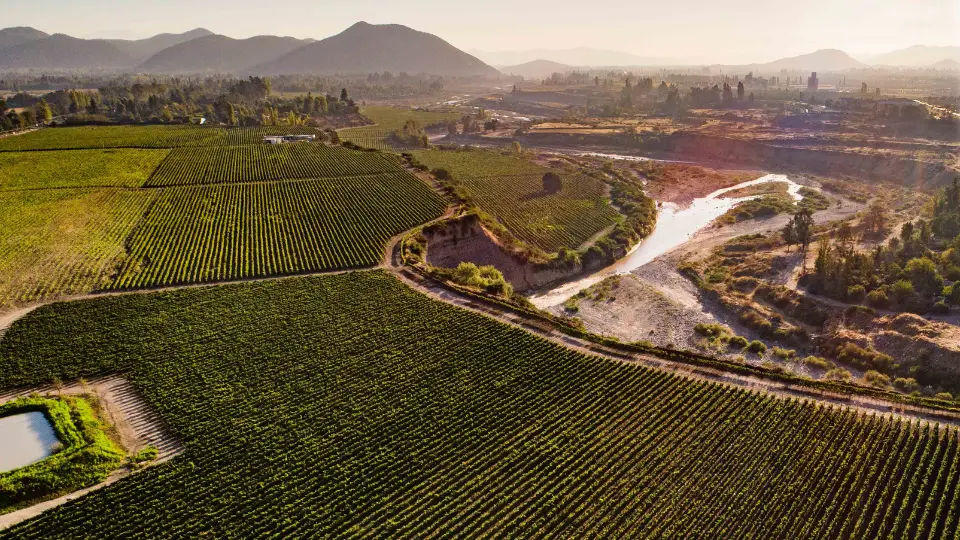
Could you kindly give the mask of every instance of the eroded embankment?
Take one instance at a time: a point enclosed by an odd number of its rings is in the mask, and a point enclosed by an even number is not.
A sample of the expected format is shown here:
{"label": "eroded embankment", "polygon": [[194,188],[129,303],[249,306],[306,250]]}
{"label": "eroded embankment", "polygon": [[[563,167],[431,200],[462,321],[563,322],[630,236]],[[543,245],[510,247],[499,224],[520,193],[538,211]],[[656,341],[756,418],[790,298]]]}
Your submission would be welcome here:
{"label": "eroded embankment", "polygon": [[525,259],[522,255],[510,252],[485,228],[477,216],[470,214],[433,225],[424,228],[423,234],[427,241],[426,262],[434,267],[455,268],[462,262],[469,262],[480,266],[491,265],[500,270],[506,280],[517,290],[529,290],[538,288],[567,279],[582,272],[584,267],[580,263],[565,265],[535,264]]}

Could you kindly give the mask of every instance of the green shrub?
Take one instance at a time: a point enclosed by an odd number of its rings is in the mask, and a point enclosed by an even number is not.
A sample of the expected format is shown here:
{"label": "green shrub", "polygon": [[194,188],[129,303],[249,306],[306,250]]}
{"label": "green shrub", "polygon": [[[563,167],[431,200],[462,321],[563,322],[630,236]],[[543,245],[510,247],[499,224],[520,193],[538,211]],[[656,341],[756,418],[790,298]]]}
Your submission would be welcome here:
{"label": "green shrub", "polygon": [[913,378],[901,378],[899,377],[893,380],[893,386],[899,390],[905,393],[910,393],[915,392],[920,390],[920,386],[918,382]]}
{"label": "green shrub", "polygon": [[697,323],[694,328],[695,332],[712,340],[718,339],[722,340],[726,337],[732,335],[730,329],[723,325],[712,323]]}
{"label": "green shrub", "polygon": [[852,376],[850,372],[843,368],[837,367],[827,371],[824,377],[825,379],[839,381],[848,381],[852,380]]}
{"label": "green shrub", "polygon": [[852,302],[860,302],[864,300],[865,294],[865,288],[861,285],[857,284],[848,288],[847,293],[848,300]]}
{"label": "green shrub", "polygon": [[820,357],[809,355],[803,359],[803,364],[809,368],[822,369],[826,370],[831,368],[831,363],[827,359]]}
{"label": "green shrub", "polygon": [[885,308],[889,306],[889,299],[886,292],[882,289],[876,289],[867,294],[866,299],[868,305],[877,308]]}
{"label": "green shrub", "polygon": [[780,358],[785,359],[793,358],[797,352],[795,350],[782,348],[778,347],[774,347],[772,351],[774,355]]}
{"label": "green shrub", "polygon": [[760,355],[767,351],[767,346],[762,342],[758,340],[754,340],[748,343],[746,348],[748,352],[754,353]]}
{"label": "green shrub", "polygon": [[868,385],[880,388],[886,388],[890,386],[891,382],[890,377],[875,370],[869,370],[864,373],[863,379]]}
{"label": "green shrub", "polygon": [[746,348],[749,342],[746,337],[734,335],[730,337],[727,342],[730,347],[738,349],[742,349]]}

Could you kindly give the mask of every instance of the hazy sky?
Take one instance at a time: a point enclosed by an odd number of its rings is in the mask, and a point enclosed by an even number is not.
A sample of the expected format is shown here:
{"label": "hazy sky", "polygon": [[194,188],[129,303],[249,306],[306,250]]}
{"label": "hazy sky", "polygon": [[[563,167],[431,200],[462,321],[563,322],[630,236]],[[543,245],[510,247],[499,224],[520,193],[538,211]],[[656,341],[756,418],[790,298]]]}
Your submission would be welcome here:
{"label": "hazy sky", "polygon": [[461,48],[491,51],[583,47],[612,49],[648,56],[677,57],[693,62],[749,63],[762,62],[823,48],[838,48],[862,57],[912,45],[960,45],[960,0],[838,0],[811,2],[792,0],[589,0],[477,0],[468,2],[453,0],[302,0],[290,3],[265,0],[0,0],[0,26],[32,26],[49,33],[60,32],[80,37],[140,38],[162,32],[179,32],[201,26],[232,37],[273,34],[322,39],[338,32],[360,19],[372,23],[397,23],[434,33]]}

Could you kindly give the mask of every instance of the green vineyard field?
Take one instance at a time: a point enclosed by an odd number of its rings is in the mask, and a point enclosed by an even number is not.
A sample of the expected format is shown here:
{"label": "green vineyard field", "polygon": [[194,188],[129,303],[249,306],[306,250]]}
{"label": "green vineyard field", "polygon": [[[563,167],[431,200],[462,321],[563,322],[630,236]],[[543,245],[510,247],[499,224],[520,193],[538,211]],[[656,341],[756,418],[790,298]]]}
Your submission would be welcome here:
{"label": "green vineyard field", "polygon": [[234,185],[194,186],[163,189],[152,207],[128,240],[130,256],[111,288],[145,287],[237,279],[371,266],[381,262],[386,241],[393,236],[442,214],[446,205],[442,198],[411,174],[402,171],[363,177]]}
{"label": "green vineyard field", "polygon": [[116,269],[125,259],[124,240],[148,207],[156,193],[140,190],[100,189],[58,189],[52,190],[0,191],[0,311],[14,307],[61,296],[87,293],[107,285]]}
{"label": "green vineyard field", "polygon": [[956,538],[960,513],[960,463],[958,431],[792,399],[784,399],[594,357],[557,346],[531,334],[417,294],[383,271],[365,272],[109,297],[44,306],[16,323],[0,341],[0,390],[123,372],[186,447],[185,454],[0,532],[9,539],[84,538],[498,537],[641,538]]}
{"label": "green vineyard field", "polygon": [[111,149],[107,150],[81,150],[38,152],[0,152],[0,191],[33,189],[96,187],[141,187],[158,165],[168,154],[169,150]]}
{"label": "green vineyard field", "polygon": [[432,169],[442,168],[451,172],[460,193],[503,224],[516,237],[547,252],[555,252],[561,247],[575,249],[606,228],[616,223],[619,215],[607,200],[606,186],[602,181],[582,175],[561,174],[563,187],[557,194],[543,192],[542,175],[549,170],[523,158],[484,151],[423,151],[413,153],[417,159]]}
{"label": "green vineyard field", "polygon": [[173,149],[146,184],[150,186],[168,186],[292,179],[356,176],[401,171],[394,158],[380,153],[356,151],[338,147],[328,147],[322,144],[296,143],[298,144],[271,145],[261,144],[256,145]]}
{"label": "green vineyard field", "polygon": [[164,125],[130,126],[120,125],[116,126],[93,126],[49,128],[13,137],[0,138],[0,151],[105,148],[165,148],[237,145],[261,143],[263,136],[289,134],[318,134],[318,129],[306,127],[271,127],[237,128],[206,127],[191,125]]}
{"label": "green vineyard field", "polygon": [[423,128],[460,119],[463,113],[455,111],[427,111],[388,107],[365,107],[362,111],[363,115],[370,119],[376,125],[353,128],[347,128],[338,131],[340,138],[363,147],[386,151],[411,149],[408,147],[399,148],[387,141],[388,134],[402,128],[408,120],[415,120]]}

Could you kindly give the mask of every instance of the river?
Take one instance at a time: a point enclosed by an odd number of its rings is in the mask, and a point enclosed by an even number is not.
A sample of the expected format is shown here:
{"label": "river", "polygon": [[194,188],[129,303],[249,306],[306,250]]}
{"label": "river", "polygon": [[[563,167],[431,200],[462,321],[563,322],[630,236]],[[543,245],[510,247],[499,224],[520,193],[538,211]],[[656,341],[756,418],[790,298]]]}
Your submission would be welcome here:
{"label": "river", "polygon": [[650,262],[659,256],[681,246],[688,241],[699,231],[739,203],[757,197],[726,198],[724,194],[738,189],[768,182],[783,182],[788,184],[788,193],[796,200],[800,200],[799,190],[802,186],[790,180],[784,174],[769,174],[760,178],[717,190],[704,197],[696,199],[686,208],[680,209],[674,203],[664,202],[660,207],[655,230],[630,251],[625,257],[605,268],[575,281],[565,283],[553,289],[536,294],[529,298],[538,308],[545,309],[559,305],[579,291],[595,284],[612,275],[628,273]]}

